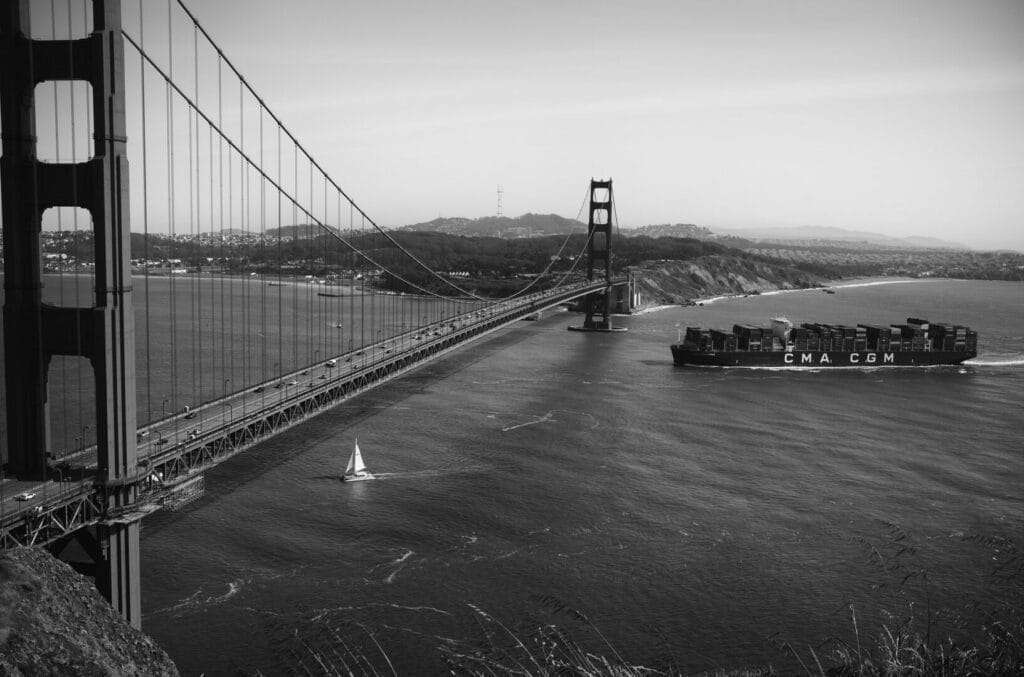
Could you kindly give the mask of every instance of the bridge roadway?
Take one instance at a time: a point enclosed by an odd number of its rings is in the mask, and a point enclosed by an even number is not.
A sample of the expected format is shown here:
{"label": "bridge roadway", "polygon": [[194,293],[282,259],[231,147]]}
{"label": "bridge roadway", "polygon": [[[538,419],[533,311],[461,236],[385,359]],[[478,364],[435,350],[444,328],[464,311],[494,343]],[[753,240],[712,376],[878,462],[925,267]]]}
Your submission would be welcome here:
{"label": "bridge roadway", "polygon": [[90,524],[135,520],[173,502],[202,476],[203,471],[260,442],[358,394],[526,317],[597,291],[604,291],[604,281],[574,284],[558,290],[526,296],[429,325],[335,357],[163,419],[139,429],[137,437],[138,468],[126,482],[136,486],[138,498],[135,505],[125,511],[113,514],[105,509],[104,478],[97,476],[95,446],[59,459],[46,481],[27,481],[8,478],[0,481],[0,548],[47,544]]}

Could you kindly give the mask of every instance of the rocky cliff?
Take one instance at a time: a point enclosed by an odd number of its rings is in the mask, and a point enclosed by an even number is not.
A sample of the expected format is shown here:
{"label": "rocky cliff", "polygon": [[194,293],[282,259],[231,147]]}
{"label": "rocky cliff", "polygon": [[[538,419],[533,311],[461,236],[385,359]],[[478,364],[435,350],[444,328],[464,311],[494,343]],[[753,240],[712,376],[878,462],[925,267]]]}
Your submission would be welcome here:
{"label": "rocky cliff", "polygon": [[11,550],[0,554],[0,675],[23,676],[133,676],[169,677],[178,675],[177,669],[164,651],[151,639],[122,620],[99,594],[90,582],[41,548]]}
{"label": "rocky cliff", "polygon": [[647,262],[633,269],[638,278],[643,305],[690,304],[699,299],[721,295],[751,293],[779,289],[807,288],[823,285],[823,281],[817,277],[791,267],[768,264],[734,256],[717,255],[700,257],[692,260]]}

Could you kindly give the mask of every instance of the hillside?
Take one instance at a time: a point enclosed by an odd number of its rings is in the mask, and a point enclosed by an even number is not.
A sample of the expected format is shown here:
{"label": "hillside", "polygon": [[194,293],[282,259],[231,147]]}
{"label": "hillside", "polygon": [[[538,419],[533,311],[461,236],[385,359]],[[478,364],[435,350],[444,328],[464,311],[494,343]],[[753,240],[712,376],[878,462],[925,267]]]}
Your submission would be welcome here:
{"label": "hillside", "polygon": [[708,228],[691,224],[658,224],[632,228],[623,228],[618,232],[624,237],[646,236],[654,238],[663,237],[690,238],[705,240],[711,239],[715,237],[714,233]]}
{"label": "hillside", "polygon": [[[279,228],[268,228],[265,235],[269,239],[275,239],[279,237],[285,240],[306,239],[313,239],[324,234],[324,228],[316,224],[301,224],[297,225],[284,226]],[[328,229],[336,233],[340,232],[336,228],[328,227]]]}
{"label": "hillside", "polygon": [[99,594],[91,583],[41,548],[5,550],[0,556],[0,675],[97,675],[109,675],[170,677],[178,675],[177,669],[164,651],[150,638],[126,623]]}
{"label": "hillside", "polygon": [[722,295],[751,293],[779,289],[809,288],[824,284],[823,279],[791,267],[770,264],[730,255],[711,255],[684,261],[665,261],[647,262],[635,267],[644,305],[691,304],[699,299]]}
{"label": "hillside", "polygon": [[415,224],[403,227],[398,230],[436,232],[453,235],[497,237],[507,239],[533,237],[549,235],[566,235],[572,233],[587,233],[586,223],[552,214],[536,214],[528,213],[517,217],[490,216],[473,219],[465,218],[439,218],[428,222]]}

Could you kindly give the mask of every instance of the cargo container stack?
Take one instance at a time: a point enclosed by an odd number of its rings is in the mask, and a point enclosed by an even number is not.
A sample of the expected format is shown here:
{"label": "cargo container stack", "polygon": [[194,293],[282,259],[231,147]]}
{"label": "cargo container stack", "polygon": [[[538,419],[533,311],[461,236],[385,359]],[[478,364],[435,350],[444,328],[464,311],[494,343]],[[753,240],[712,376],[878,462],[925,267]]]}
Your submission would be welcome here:
{"label": "cargo container stack", "polygon": [[821,337],[821,351],[832,351],[834,347],[835,334],[832,328],[826,325],[820,325],[818,330]]}
{"label": "cargo container stack", "polygon": [[966,351],[966,337],[968,328],[963,326],[955,325],[953,328],[953,349],[955,352]]}
{"label": "cargo container stack", "polygon": [[809,329],[807,336],[807,349],[810,351],[817,351],[821,350],[821,340],[820,333],[816,330]]}
{"label": "cargo container stack", "polygon": [[[901,352],[916,351],[925,351],[925,331],[920,323],[908,323],[900,325],[894,325],[894,330],[898,328],[901,340]],[[893,339],[895,339],[895,330]]]}
{"label": "cargo container stack", "polygon": [[836,335],[833,341],[833,350],[838,351],[853,352],[857,334],[856,327],[843,325],[834,325],[833,330]]}
{"label": "cargo container stack", "polygon": [[890,325],[890,350],[893,352],[902,352],[902,329],[900,325]]}
{"label": "cargo container stack", "polygon": [[908,317],[906,326],[910,327],[912,331],[911,342],[911,350],[917,352],[931,350],[931,343],[929,339],[929,332],[930,324],[927,320],[916,318]]}
{"label": "cargo container stack", "polygon": [[800,327],[807,331],[807,340],[808,350],[819,350],[826,351],[830,349],[830,338],[831,332],[827,326],[819,324],[803,323]]}
{"label": "cargo container stack", "polygon": [[685,343],[694,346],[698,351],[707,352],[712,349],[712,343],[710,331],[702,329],[698,327],[686,327]]}
{"label": "cargo container stack", "polygon": [[928,335],[932,344],[933,350],[942,351],[951,351],[952,349],[955,332],[953,325],[942,323],[931,323],[929,328]]}
{"label": "cargo container stack", "polygon": [[854,326],[854,350],[857,352],[862,352],[867,350],[867,341],[866,328],[860,325]]}
{"label": "cargo container stack", "polygon": [[967,352],[977,354],[977,345],[978,337],[977,332],[968,328],[965,335],[965,346]]}
{"label": "cargo container stack", "polygon": [[889,351],[892,332],[890,326],[870,325],[858,325],[858,327],[863,327],[867,338],[867,343],[868,349],[883,352]]}
{"label": "cargo container stack", "polygon": [[737,350],[737,338],[735,334],[726,330],[712,329],[710,331],[714,350],[721,351],[733,351]]}
{"label": "cargo container stack", "polygon": [[790,337],[795,351],[807,351],[807,334],[808,330],[802,327],[794,327],[791,331]]}
{"label": "cargo container stack", "polygon": [[733,328],[733,332],[737,338],[737,343],[739,350],[761,352],[762,328],[749,325],[744,325],[736,324]]}
{"label": "cargo container stack", "polygon": [[930,325],[928,320],[910,317],[907,317],[907,324],[918,327],[927,335]]}

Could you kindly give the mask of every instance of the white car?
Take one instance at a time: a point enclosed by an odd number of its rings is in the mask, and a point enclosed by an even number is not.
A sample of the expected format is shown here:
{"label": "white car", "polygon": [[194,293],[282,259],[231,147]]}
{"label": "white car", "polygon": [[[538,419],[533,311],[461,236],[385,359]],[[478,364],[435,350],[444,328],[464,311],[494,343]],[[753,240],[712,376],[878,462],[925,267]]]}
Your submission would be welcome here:
{"label": "white car", "polygon": [[35,493],[26,491],[19,494],[15,496],[15,500],[20,501],[27,501],[33,499],[36,495]]}

